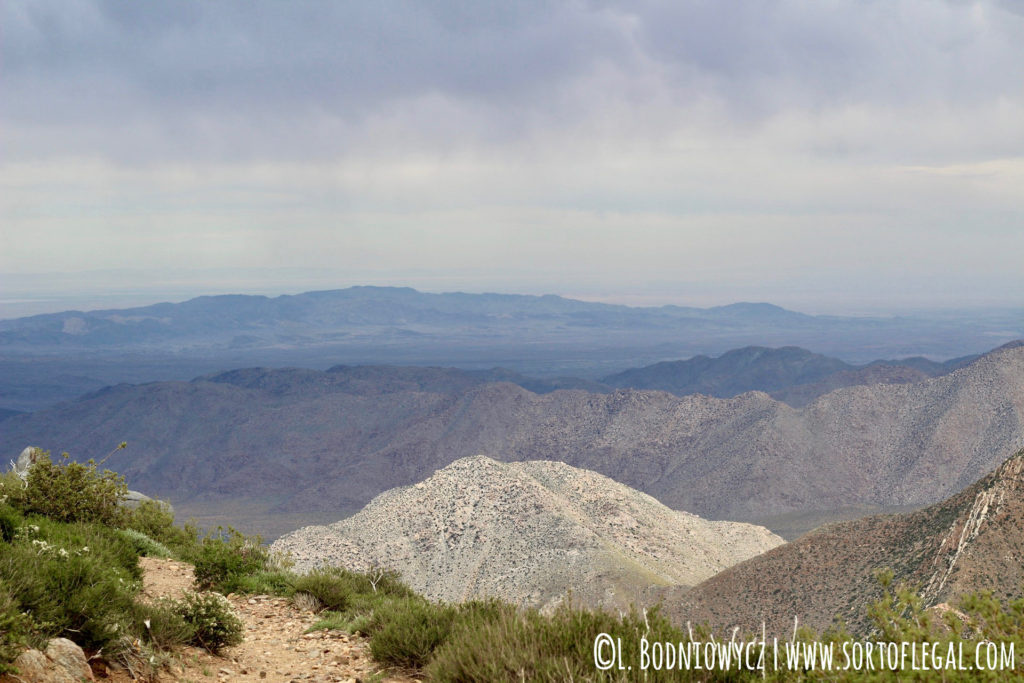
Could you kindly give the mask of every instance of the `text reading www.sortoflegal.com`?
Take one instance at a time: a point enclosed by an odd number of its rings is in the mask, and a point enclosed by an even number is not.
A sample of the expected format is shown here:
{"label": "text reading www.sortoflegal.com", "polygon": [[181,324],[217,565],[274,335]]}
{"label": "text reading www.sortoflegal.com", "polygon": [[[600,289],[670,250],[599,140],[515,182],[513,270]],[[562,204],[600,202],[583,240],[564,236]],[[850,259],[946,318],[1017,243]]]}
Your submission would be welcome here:
{"label": "text reading www.sortoflegal.com", "polygon": [[602,633],[595,638],[593,650],[594,665],[601,670],[638,671],[723,671],[734,669],[753,671],[1004,671],[1015,668],[1014,643],[983,641],[972,643],[960,641],[948,643],[847,641],[835,642],[780,642],[776,640],[663,642],[641,637],[634,642]]}

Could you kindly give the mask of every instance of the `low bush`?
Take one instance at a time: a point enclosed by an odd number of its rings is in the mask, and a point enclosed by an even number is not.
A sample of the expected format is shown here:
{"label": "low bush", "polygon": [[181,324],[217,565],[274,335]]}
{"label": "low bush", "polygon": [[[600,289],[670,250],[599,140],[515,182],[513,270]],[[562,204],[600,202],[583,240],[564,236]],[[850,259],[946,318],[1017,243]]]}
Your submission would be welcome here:
{"label": "low bush", "polygon": [[26,484],[14,471],[8,470],[0,475],[0,503],[4,504],[20,512],[25,509],[26,497]]}
{"label": "low bush", "polygon": [[372,655],[377,661],[392,666],[411,668],[422,668],[430,659],[436,649],[448,640],[459,609],[453,606],[432,603],[420,597],[404,597],[387,600],[377,607],[365,628],[370,635],[370,647]]}
{"label": "low bush", "polygon": [[173,557],[174,553],[169,548],[140,531],[130,528],[128,529],[119,529],[117,532],[131,544],[137,555],[146,557],[169,558]]}
{"label": "low bush", "polygon": [[58,636],[68,637],[84,647],[96,649],[111,645],[129,628],[141,572],[138,566],[138,557],[131,544],[115,530],[94,524],[63,524],[46,518],[29,516],[15,532],[14,541],[0,545],[0,576],[22,611],[30,614],[33,637],[39,641]]}
{"label": "low bush", "polygon": [[248,594],[287,595],[291,592],[291,586],[296,576],[289,571],[279,570],[264,570],[249,574],[235,575],[222,583],[220,590],[226,593],[230,592]]}
{"label": "low bush", "polygon": [[222,590],[230,593],[231,585],[241,577],[250,576],[265,571],[268,567],[270,556],[269,550],[261,544],[261,539],[248,537],[231,528],[226,530],[219,526],[216,531],[208,534],[193,548],[187,559],[194,565],[197,585],[201,590]]}
{"label": "low bush", "polygon": [[177,601],[165,599],[153,604],[138,603],[135,616],[137,624],[142,626],[138,630],[144,634],[146,642],[159,651],[169,651],[176,647],[192,643],[195,638],[196,629],[186,620],[182,614]]}
{"label": "low bush", "polygon": [[24,648],[30,625],[29,619],[20,609],[18,603],[13,597],[7,586],[0,582],[0,673],[6,673],[12,671],[12,663]]}
{"label": "low bush", "polygon": [[[23,512],[43,515],[56,521],[67,522],[95,522],[114,527],[122,520],[123,509],[120,504],[128,490],[123,477],[108,470],[99,472],[95,463],[91,460],[86,464],[67,461],[62,464],[53,463],[45,451],[28,471],[24,493]],[[68,456],[65,452],[62,457],[67,460]]]}
{"label": "low bush", "polygon": [[173,513],[166,505],[158,501],[143,501],[134,508],[125,510],[121,524],[123,528],[135,530],[142,533],[173,551],[180,556],[193,552],[198,542],[198,531],[193,525],[176,526]]}
{"label": "low bush", "polygon": [[495,599],[474,601],[458,604],[441,604],[430,602],[419,596],[412,595],[400,597],[385,597],[376,606],[372,613],[362,621],[360,630],[370,636],[370,648],[374,658],[385,664],[406,668],[422,668],[432,660],[438,650],[463,633],[475,633],[505,618],[516,614],[516,607]]}
{"label": "low bush", "polygon": [[[449,681],[517,681],[618,680],[616,671],[600,672],[594,669],[593,649],[596,636],[601,632],[622,638],[622,642],[637,642],[642,634],[652,641],[686,642],[686,634],[673,627],[657,610],[620,616],[601,611],[584,610],[566,604],[547,617],[534,610],[518,610],[506,604],[484,603],[475,608],[467,607],[444,643],[438,647],[424,670],[429,679]],[[652,671],[645,672],[644,680],[661,681],[685,678],[674,671]],[[712,678],[726,680],[742,680],[747,676],[737,671],[725,671]]]}
{"label": "low bush", "polygon": [[24,517],[15,509],[5,503],[0,503],[0,540],[10,543],[15,539],[17,530],[24,525]]}
{"label": "low bush", "polygon": [[183,599],[177,601],[174,609],[193,630],[191,642],[213,653],[219,652],[222,648],[240,643],[243,637],[243,623],[235,614],[230,603],[223,595],[213,592],[192,593],[185,594]]}
{"label": "low bush", "polygon": [[412,597],[414,592],[402,583],[397,573],[379,570],[369,573],[354,572],[340,567],[325,567],[297,577],[290,583],[294,594],[306,593],[316,599],[321,609],[336,612],[342,612],[366,602],[364,597],[377,595],[381,596]]}

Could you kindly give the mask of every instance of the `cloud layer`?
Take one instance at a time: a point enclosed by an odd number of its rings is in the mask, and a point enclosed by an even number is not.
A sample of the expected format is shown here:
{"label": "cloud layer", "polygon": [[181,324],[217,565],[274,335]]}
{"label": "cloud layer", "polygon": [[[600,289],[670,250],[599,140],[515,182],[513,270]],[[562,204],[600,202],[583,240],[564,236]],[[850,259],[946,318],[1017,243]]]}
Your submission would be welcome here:
{"label": "cloud layer", "polygon": [[1,5],[1,200],[0,272],[135,267],[309,267],[379,273],[379,279],[403,283],[424,273],[453,275],[464,287],[630,294],[661,286],[669,299],[720,285],[737,296],[844,303],[909,292],[905,302],[1011,302],[1023,283],[1012,255],[1024,252],[1024,11],[1020,2],[632,2],[435,3],[42,1]]}

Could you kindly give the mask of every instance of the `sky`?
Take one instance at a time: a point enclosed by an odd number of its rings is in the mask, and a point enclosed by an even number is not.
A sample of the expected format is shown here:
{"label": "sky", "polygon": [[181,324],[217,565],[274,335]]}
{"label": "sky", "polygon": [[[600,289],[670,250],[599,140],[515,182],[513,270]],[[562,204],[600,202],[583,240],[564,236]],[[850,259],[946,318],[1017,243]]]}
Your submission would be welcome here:
{"label": "sky", "polygon": [[103,303],[137,303],[232,291],[273,294],[365,284],[406,285],[429,291],[550,293],[618,303],[704,305],[763,300],[816,314],[1024,304],[1024,0],[914,0],[547,2],[411,2],[0,0],[0,317]]}

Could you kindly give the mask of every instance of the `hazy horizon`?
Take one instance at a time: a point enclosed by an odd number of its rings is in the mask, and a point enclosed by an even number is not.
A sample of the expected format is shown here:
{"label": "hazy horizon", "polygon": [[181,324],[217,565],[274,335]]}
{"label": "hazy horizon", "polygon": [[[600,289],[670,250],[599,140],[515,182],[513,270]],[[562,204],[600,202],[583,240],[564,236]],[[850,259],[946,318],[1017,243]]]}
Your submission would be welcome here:
{"label": "hazy horizon", "polygon": [[[120,271],[109,273],[90,272],[83,278],[74,273],[0,274],[0,320],[73,310],[83,311],[139,307],[164,302],[177,303],[201,296],[237,294],[273,297],[360,286],[409,287],[425,293],[461,292],[475,294],[553,295],[583,301],[640,307],[675,306],[705,308],[740,303],[768,303],[805,314],[862,317],[886,317],[906,315],[939,315],[947,313],[1024,310],[1024,304],[1013,305],[996,302],[977,302],[972,305],[887,305],[883,302],[824,306],[799,297],[764,298],[756,291],[714,292],[695,284],[683,293],[681,287],[658,289],[657,285],[615,292],[598,287],[561,290],[543,287],[543,283],[511,289],[514,283],[507,283],[506,287],[475,287],[471,278],[413,278],[405,282],[387,278],[345,279],[307,274],[302,279],[283,273],[277,277],[264,271],[248,273],[248,278],[237,272],[218,273],[222,276],[218,281],[205,271],[179,271],[139,286],[130,272]],[[198,273],[209,278],[195,285],[187,278]],[[81,283],[76,287],[69,286],[70,281]],[[95,283],[91,288],[83,282]]]}

